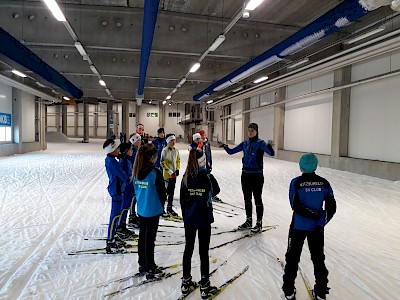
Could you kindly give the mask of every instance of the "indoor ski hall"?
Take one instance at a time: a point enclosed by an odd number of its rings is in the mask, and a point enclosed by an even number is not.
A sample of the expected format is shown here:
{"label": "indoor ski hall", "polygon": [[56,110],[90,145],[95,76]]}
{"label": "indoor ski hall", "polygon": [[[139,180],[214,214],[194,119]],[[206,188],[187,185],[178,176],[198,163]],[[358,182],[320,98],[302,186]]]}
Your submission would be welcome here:
{"label": "indoor ski hall", "polygon": [[400,292],[400,119],[400,0],[344,0],[340,1],[298,0],[0,0],[0,299],[155,299],[217,299],[378,300],[398,299]]}

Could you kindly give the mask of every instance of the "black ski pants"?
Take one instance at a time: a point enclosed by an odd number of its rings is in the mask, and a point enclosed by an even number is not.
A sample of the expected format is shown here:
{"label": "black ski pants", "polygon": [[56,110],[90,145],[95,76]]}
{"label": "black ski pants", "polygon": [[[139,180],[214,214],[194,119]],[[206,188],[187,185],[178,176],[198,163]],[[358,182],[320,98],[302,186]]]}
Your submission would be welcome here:
{"label": "black ski pants", "polygon": [[211,234],[211,225],[205,227],[198,228],[190,227],[185,227],[185,248],[183,256],[183,278],[189,278],[191,275],[191,260],[194,249],[196,234],[198,231],[199,250],[200,260],[200,267],[201,271],[202,283],[206,283],[209,278],[209,258],[208,254]]}
{"label": "black ski pants", "polygon": [[324,243],[324,233],[320,232],[297,230],[291,229],[289,232],[288,243],[288,247],[286,255],[286,260],[285,271],[283,277],[283,290],[289,292],[293,291],[296,275],[297,277],[298,266],[304,242],[307,237],[307,240],[314,268],[315,284],[314,290],[319,295],[325,295],[327,289],[328,279],[328,271],[325,266]]}
{"label": "black ski pants", "polygon": [[172,208],[173,202],[174,193],[176,184],[176,178],[170,178],[164,182],[166,182],[167,201],[167,208]]}
{"label": "black ski pants", "polygon": [[245,204],[246,218],[252,218],[252,196],[254,196],[255,205],[256,207],[257,221],[262,221],[264,209],[262,199],[262,193],[264,182],[264,178],[263,173],[250,173],[242,172],[241,178],[241,182],[244,199]]}
{"label": "black ski pants", "polygon": [[138,245],[138,261],[139,267],[144,267],[145,270],[153,270],[156,266],[154,259],[155,240],[158,228],[159,220],[159,216],[149,217],[145,217],[139,216],[140,220],[140,225]]}

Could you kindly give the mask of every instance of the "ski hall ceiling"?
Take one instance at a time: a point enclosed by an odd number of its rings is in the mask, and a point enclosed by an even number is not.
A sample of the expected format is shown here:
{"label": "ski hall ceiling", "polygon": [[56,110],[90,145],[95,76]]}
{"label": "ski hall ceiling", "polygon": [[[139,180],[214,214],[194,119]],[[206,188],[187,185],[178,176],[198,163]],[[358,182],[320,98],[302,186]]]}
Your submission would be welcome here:
{"label": "ski hall ceiling", "polygon": [[[194,96],[263,53],[282,42],[344,1],[324,0],[265,0],[246,17],[241,16],[248,1],[234,0],[160,0],[151,49],[147,67],[143,93],[144,103],[152,100],[154,104],[170,95],[173,102],[190,102]],[[45,63],[67,79],[74,86],[83,92],[82,99],[115,100],[135,100],[139,84],[145,0],[56,0],[66,18],[66,22],[58,22],[42,0],[0,0],[0,27],[19,43],[25,46]],[[286,57],[250,76],[208,96],[207,100],[224,96],[254,86],[253,81],[262,76],[273,77],[287,72],[288,67],[306,58],[309,64],[354,46],[346,42],[355,35],[374,29],[385,24],[385,32],[396,29],[395,19],[398,13],[386,5],[368,13],[364,16],[306,48]],[[9,57],[0,54],[0,75],[15,80],[55,97],[72,96],[57,85],[48,81]],[[210,47],[221,34],[226,38],[215,51],[210,51]],[[196,73],[189,73],[189,69],[201,59],[201,66]],[[13,68],[23,72],[28,76],[23,78],[12,73]],[[76,46],[77,41],[83,46],[86,56],[79,52]],[[146,35],[151,34],[151,28],[146,27]],[[107,86],[99,85],[100,77]],[[4,42],[0,37],[0,48]]]}

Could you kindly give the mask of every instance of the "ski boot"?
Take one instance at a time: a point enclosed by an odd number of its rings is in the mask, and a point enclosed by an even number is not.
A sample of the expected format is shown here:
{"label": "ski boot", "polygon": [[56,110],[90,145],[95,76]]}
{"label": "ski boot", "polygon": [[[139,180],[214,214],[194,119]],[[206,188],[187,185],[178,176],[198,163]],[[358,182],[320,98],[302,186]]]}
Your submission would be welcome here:
{"label": "ski boot", "polygon": [[222,203],[222,201],[218,196],[214,196],[212,199],[213,202]]}
{"label": "ski boot", "polygon": [[189,294],[199,286],[197,282],[193,282],[192,279],[191,275],[190,277],[186,279],[182,277],[182,282],[181,287],[182,295],[185,296],[189,295]]}
{"label": "ski boot", "polygon": [[315,300],[326,300],[326,294],[329,294],[329,287],[325,288],[326,289],[322,288],[322,289],[315,285],[313,290],[312,293]]}
{"label": "ski boot", "polygon": [[174,211],[172,207],[167,207],[167,214],[171,217],[178,217],[179,215]]}
{"label": "ski boot", "polygon": [[121,225],[116,228],[116,235],[122,239],[122,240],[126,240],[130,238],[134,238],[138,236],[137,235],[135,232],[128,230],[125,225]]}
{"label": "ski boot", "polygon": [[290,289],[291,290],[287,289],[283,289],[284,295],[285,295],[285,299],[294,300],[296,300],[296,289],[294,288]]}
{"label": "ski boot", "polygon": [[115,240],[116,239],[111,239],[113,240],[107,240],[106,245],[106,252],[107,254],[111,254],[124,253],[125,251],[125,249],[119,245],[118,244]]}
{"label": "ski boot", "polygon": [[161,277],[166,274],[165,273],[164,271],[163,273],[163,269],[157,266],[154,266],[156,267],[147,270],[146,275],[146,279],[152,279],[156,277]]}
{"label": "ski boot", "polygon": [[252,218],[247,218],[245,222],[242,224],[238,226],[238,230],[243,230],[248,229],[252,227]]}
{"label": "ski boot", "polygon": [[133,214],[129,216],[128,224],[132,227],[136,229],[138,229],[140,226],[140,222],[139,217],[135,214]]}
{"label": "ski boot", "polygon": [[262,221],[257,221],[254,227],[252,229],[251,227],[251,232],[253,233],[257,233],[261,232],[262,228]]}
{"label": "ski boot", "polygon": [[[202,299],[206,299],[210,298],[210,297],[218,292],[218,288],[210,285],[210,281],[208,280],[203,284],[202,282],[200,285],[200,289],[201,297]],[[203,282],[203,279],[202,280]]]}

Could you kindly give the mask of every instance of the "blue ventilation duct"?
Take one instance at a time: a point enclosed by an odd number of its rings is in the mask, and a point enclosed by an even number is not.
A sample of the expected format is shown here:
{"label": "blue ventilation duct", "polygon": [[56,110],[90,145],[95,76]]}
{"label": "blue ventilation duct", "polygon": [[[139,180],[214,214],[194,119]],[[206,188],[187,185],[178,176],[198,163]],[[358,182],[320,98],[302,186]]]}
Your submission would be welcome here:
{"label": "blue ventilation duct", "polygon": [[373,6],[369,4],[371,0],[346,0],[316,20],[294,34],[279,44],[268,50],[228,75],[214,83],[204,90],[197,94],[192,98],[196,101],[201,100],[207,97],[213,93],[224,89],[254,74],[259,71],[268,67],[291,55],[292,55],[310,46],[354,21],[367,14],[367,12],[374,9],[382,5]]}
{"label": "blue ventilation duct", "polygon": [[146,76],[149,59],[152,46],[153,39],[158,13],[159,0],[145,0],[144,11],[143,25],[142,36],[142,41],[141,54],[139,74],[138,88],[137,93],[138,97],[143,98],[144,87]]}
{"label": "blue ventilation duct", "polygon": [[68,95],[78,99],[82,98],[83,92],[69,81],[62,75],[46,63],[30,50],[2,28],[0,26],[0,53],[22,66],[30,70],[44,79],[48,82],[58,87],[67,93]]}

